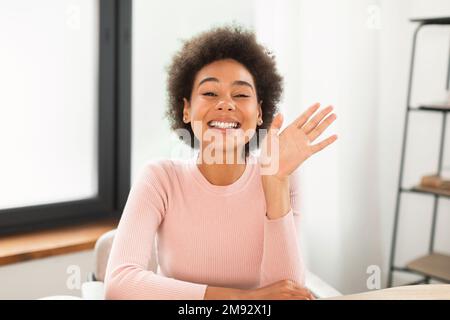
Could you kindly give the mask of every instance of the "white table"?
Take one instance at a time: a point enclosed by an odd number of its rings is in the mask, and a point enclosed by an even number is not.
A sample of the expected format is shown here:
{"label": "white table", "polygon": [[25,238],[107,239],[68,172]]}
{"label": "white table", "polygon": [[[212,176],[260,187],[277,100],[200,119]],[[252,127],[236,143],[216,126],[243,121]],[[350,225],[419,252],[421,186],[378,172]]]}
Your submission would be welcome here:
{"label": "white table", "polygon": [[423,285],[414,285],[394,287],[386,289],[377,290],[371,291],[348,295],[326,298],[329,300],[450,300],[450,284],[425,284]]}

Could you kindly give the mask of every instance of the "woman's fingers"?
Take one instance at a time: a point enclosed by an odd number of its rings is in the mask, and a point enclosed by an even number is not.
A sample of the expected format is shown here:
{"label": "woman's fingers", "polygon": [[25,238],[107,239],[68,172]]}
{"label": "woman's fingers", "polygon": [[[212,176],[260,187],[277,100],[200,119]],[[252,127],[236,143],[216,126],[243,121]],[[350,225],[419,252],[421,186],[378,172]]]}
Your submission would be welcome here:
{"label": "woman's fingers", "polygon": [[333,110],[333,107],[332,106],[328,106],[322,110],[315,116],[302,127],[301,128],[305,134],[309,135],[308,134],[317,127],[324,117]]}
{"label": "woman's fingers", "polygon": [[297,295],[293,295],[295,296],[291,296],[286,299],[283,300],[313,300],[305,296]]}
{"label": "woman's fingers", "polygon": [[298,128],[303,126],[306,122],[314,113],[320,106],[320,103],[315,103],[315,104],[311,106],[302,114],[294,121],[295,126]]}
{"label": "woman's fingers", "polygon": [[308,134],[308,139],[311,143],[312,142],[325,131],[325,129],[331,125],[337,117],[335,113],[331,114],[326,118],[313,130]]}
{"label": "woman's fingers", "polygon": [[293,287],[291,291],[291,295],[295,297],[300,298],[311,300],[314,300],[315,298],[309,289],[305,287],[300,286],[296,284],[293,284]]}
{"label": "woman's fingers", "polygon": [[297,285],[296,287],[297,289],[297,293],[301,294],[299,295],[304,295],[304,296],[309,298],[310,299],[314,299],[314,297],[313,295],[309,289],[305,287],[301,287]]}
{"label": "woman's fingers", "polygon": [[337,135],[333,135],[322,141],[321,142],[314,145],[311,145],[311,149],[312,153],[313,154],[319,151],[320,151],[337,140]]}
{"label": "woman's fingers", "polygon": [[291,294],[290,298],[291,297],[293,299],[313,300],[315,300],[314,296],[308,291],[306,292],[299,292]]}

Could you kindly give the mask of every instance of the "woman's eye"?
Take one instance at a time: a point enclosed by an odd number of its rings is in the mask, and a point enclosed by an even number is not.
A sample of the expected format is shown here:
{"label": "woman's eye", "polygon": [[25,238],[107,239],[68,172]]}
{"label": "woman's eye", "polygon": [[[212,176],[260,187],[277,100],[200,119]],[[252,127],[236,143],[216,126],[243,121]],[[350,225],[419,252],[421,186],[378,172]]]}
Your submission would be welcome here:
{"label": "woman's eye", "polygon": [[212,92],[207,92],[202,94],[205,96],[216,96],[216,94]]}
{"label": "woman's eye", "polygon": [[243,94],[238,94],[240,95],[236,95],[235,97],[242,98],[247,98],[250,96]]}

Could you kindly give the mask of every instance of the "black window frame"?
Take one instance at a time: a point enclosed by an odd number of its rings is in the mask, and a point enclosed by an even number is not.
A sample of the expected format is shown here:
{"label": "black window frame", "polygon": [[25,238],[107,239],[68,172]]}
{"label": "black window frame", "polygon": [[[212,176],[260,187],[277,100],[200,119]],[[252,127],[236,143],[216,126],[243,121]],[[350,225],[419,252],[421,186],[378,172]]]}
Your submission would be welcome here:
{"label": "black window frame", "polygon": [[105,218],[119,218],[125,205],[130,188],[131,128],[131,63],[132,33],[132,0],[99,0],[99,41],[98,126],[98,192],[96,197],[79,200],[3,209],[0,210],[0,235],[15,233],[85,222]]}

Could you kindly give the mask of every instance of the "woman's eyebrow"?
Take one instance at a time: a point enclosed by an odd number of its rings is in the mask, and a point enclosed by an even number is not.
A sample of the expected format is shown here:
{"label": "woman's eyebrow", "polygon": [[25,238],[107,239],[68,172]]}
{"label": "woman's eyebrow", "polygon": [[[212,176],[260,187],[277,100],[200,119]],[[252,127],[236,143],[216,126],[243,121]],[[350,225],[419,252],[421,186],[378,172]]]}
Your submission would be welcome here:
{"label": "woman's eyebrow", "polygon": [[233,82],[232,85],[242,85],[247,86],[251,88],[253,91],[253,86],[249,83],[245,81],[241,80],[237,80]]}
{"label": "woman's eyebrow", "polygon": [[197,87],[198,87],[202,84],[208,81],[218,82],[220,81],[216,78],[212,77],[207,77],[200,81]]}
{"label": "woman's eyebrow", "polygon": [[[233,82],[232,85],[242,85],[250,87],[253,91],[253,86],[249,83],[245,81],[241,80],[237,80]],[[200,81],[197,87],[198,87],[202,84],[208,81],[219,82],[220,82],[217,78],[211,77],[207,77]]]}

